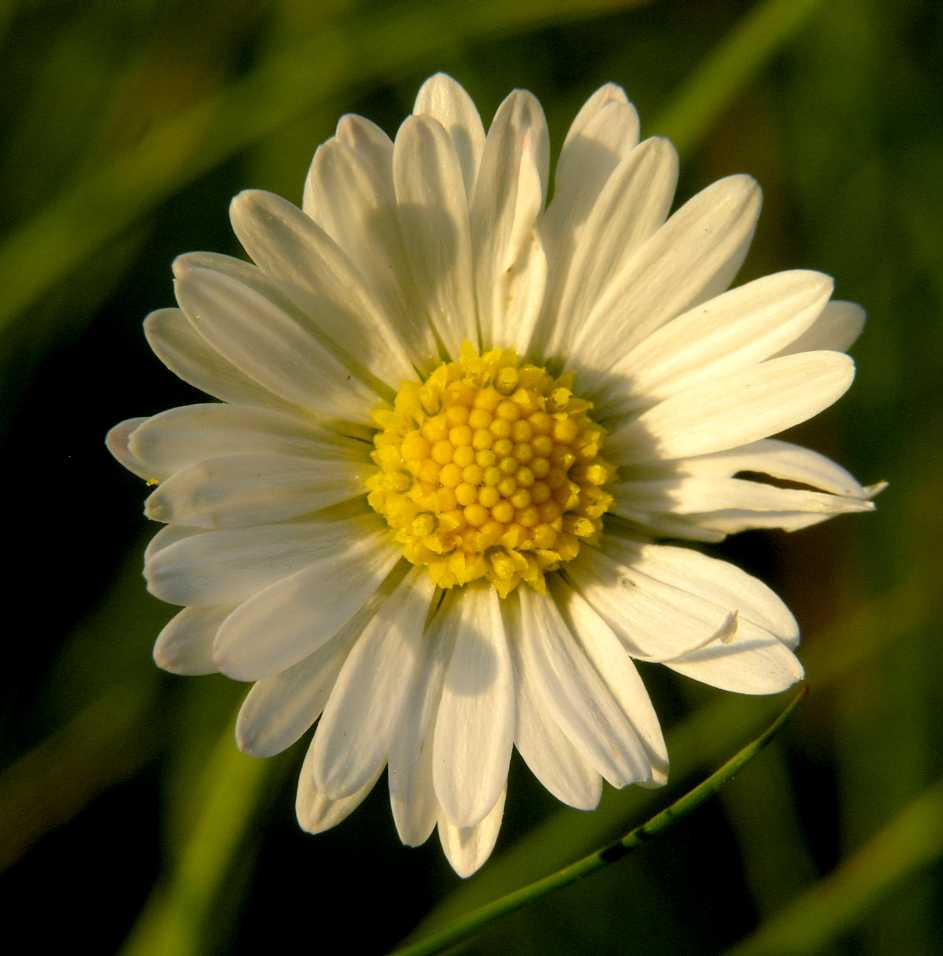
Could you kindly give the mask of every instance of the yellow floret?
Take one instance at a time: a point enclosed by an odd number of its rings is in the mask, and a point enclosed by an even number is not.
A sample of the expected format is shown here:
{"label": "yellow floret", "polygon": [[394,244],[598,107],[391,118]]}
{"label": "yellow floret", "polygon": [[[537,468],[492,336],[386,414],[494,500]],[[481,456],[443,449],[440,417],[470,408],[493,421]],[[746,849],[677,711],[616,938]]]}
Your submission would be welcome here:
{"label": "yellow floret", "polygon": [[423,382],[403,383],[392,405],[376,409],[373,460],[379,468],[365,479],[368,505],[386,519],[409,562],[424,567],[439,588],[457,587],[485,577],[503,599],[523,582],[542,593],[547,588],[543,577],[578,555],[582,541],[596,538],[613,497],[603,489],[616,472],[600,455],[606,433],[586,415],[593,406],[573,393],[573,375],[555,378],[538,366],[521,366],[514,351],[498,349],[480,355],[466,342],[459,361],[442,364]]}

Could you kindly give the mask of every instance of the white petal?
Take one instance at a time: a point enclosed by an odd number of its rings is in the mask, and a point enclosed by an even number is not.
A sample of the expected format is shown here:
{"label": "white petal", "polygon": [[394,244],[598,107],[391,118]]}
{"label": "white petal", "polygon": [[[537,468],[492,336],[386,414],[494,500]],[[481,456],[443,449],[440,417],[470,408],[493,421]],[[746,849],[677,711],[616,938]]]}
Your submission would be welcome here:
{"label": "white petal", "polygon": [[[574,357],[589,368],[604,369],[671,318],[727,289],[749,248],[761,204],[760,189],[751,177],[740,175],[723,179],[694,196],[624,262],[611,278],[573,341]],[[620,349],[613,350],[614,341]]]}
{"label": "white petal", "polygon": [[214,673],[218,670],[212,657],[213,640],[221,624],[232,610],[232,606],[201,608],[187,608],[175,615],[159,634],[153,650],[153,656],[157,666],[171,673],[196,676]]}
{"label": "white petal", "polygon": [[274,523],[307,514],[365,493],[364,480],[372,470],[369,466],[343,459],[335,461],[262,454],[242,454],[209,459],[181,470],[159,486],[146,501],[145,514],[154,520],[208,528],[238,527]]}
{"label": "white petal", "polygon": [[702,527],[697,520],[688,516],[680,516],[660,513],[656,514],[631,509],[620,504],[619,516],[631,525],[633,533],[644,537],[667,538],[713,543],[723,541],[726,535],[722,532]]}
{"label": "white petal", "polygon": [[716,477],[731,477],[741,472],[763,473],[785,481],[792,481],[835,494],[849,497],[864,498],[869,496],[869,490],[861,486],[849,472],[823,455],[808,449],[776,439],[766,439],[713,454],[671,462],[671,472]]}
{"label": "white petal", "polygon": [[448,614],[455,634],[455,646],[447,668],[434,734],[434,786],[444,814],[458,828],[470,827],[482,820],[495,803],[506,784],[515,725],[513,671],[497,595],[492,587],[466,586],[442,612]]}
{"label": "white petal", "polygon": [[315,734],[313,767],[315,786],[336,799],[355,792],[376,776],[385,764],[407,699],[418,690],[416,684],[423,671],[423,664],[429,649],[423,632],[434,587],[424,569],[415,567],[382,606],[357,640],[340,673]]}
{"label": "white petal", "polygon": [[286,401],[310,410],[327,418],[348,421],[365,421],[377,400],[376,394],[356,378],[312,332],[310,322],[285,302],[278,302],[221,272],[190,266],[178,260],[175,287],[178,301],[192,323],[218,351],[255,381]]}
{"label": "white petal", "polygon": [[688,389],[663,401],[627,424],[614,429],[607,440],[607,453],[625,461],[682,458],[731,448],[777,433],[811,418],[837,400],[849,387],[854,376],[854,363],[845,355],[834,352],[814,352],[776,358],[752,367],[725,375]]}
{"label": "white petal", "polygon": [[648,512],[666,512],[678,514],[693,514],[731,509],[765,512],[798,512],[831,516],[846,513],[869,511],[874,509],[873,503],[866,500],[794,489],[785,489],[759,482],[732,478],[679,477],[665,480],[624,482],[613,486],[611,490],[616,500],[613,510],[620,514],[623,507]]}
{"label": "white petal", "polygon": [[274,194],[256,190],[242,192],[231,201],[230,214],[236,235],[253,260],[269,275],[292,284],[312,295],[312,320],[349,360],[362,364],[373,376],[395,389],[402,380],[413,377],[415,372],[402,345],[396,328],[366,285],[356,267],[330,237],[309,217],[291,203]]}
{"label": "white petal", "polygon": [[699,513],[691,516],[691,520],[696,522],[700,527],[717,531],[725,535],[756,529],[776,529],[791,532],[801,530],[823,522],[835,515],[829,514],[811,514],[805,511],[762,511],[730,509],[721,511]]}
{"label": "white petal", "polygon": [[332,638],[372,596],[401,555],[398,549],[390,543],[388,532],[369,516],[361,519],[322,524],[316,537],[311,540],[296,572],[290,575],[271,575],[269,585],[244,602],[227,620],[217,636],[213,654],[219,668],[226,675],[238,680],[256,680],[276,674],[296,663]]}
{"label": "white petal", "polygon": [[540,309],[547,266],[542,246],[536,232],[536,223],[543,206],[548,144],[546,122],[540,105],[531,94],[516,90],[502,103],[488,132],[471,208],[471,229],[477,297],[483,347],[528,345]]}
{"label": "white petal", "polygon": [[632,656],[660,661],[679,671],[718,688],[753,694],[776,693],[802,677],[801,665],[782,640],[732,610],[688,590],[681,584],[674,586],[645,575],[633,565],[614,561],[592,548],[585,548],[578,561],[567,566],[568,575],[581,593],[614,630]]}
{"label": "white petal", "polygon": [[369,782],[356,792],[341,798],[331,798],[316,786],[313,775],[314,739],[307,752],[299,777],[296,800],[296,813],[299,824],[304,831],[311,833],[320,833],[332,828],[348,817],[364,800],[372,790],[382,772],[382,768]]}
{"label": "white petal", "polygon": [[205,606],[239,602],[270,584],[307,566],[321,554],[325,547],[335,546],[345,535],[356,540],[361,536],[358,526],[339,522],[333,525],[322,521],[303,522],[211,531],[190,536],[154,553],[146,565],[145,574],[151,593],[170,604]]}
{"label": "white petal", "polygon": [[600,188],[606,177],[598,173],[591,174],[601,167],[608,167],[609,173],[638,143],[639,122],[638,114],[621,87],[613,83],[607,83],[594,92],[583,105],[571,124],[564,141],[557,166],[556,194],[576,187],[578,181],[587,178]]}
{"label": "white petal", "polygon": [[[516,704],[517,717],[515,743],[524,761],[544,787],[565,804],[583,810],[591,810],[597,806],[601,795],[601,777],[583,757],[553,718],[551,709],[547,707],[532,686],[528,671],[521,660],[518,640],[509,641],[515,668]],[[520,632],[519,622],[520,612],[518,602],[504,601],[502,605],[508,631],[514,635]]]}
{"label": "white petal", "polygon": [[245,405],[256,405],[282,407],[284,403],[273,394],[251,379],[216,350],[193,326],[180,309],[170,308],[154,311],[144,320],[144,332],[150,347],[167,368],[180,378],[201,391],[227,402]]}
{"label": "white petal", "polygon": [[497,801],[484,818],[474,826],[463,828],[456,827],[447,817],[440,815],[438,822],[438,833],[443,850],[452,867],[460,877],[467,878],[474,874],[489,858],[495,845],[503,815],[506,793],[503,789]]}
{"label": "white petal", "polygon": [[575,237],[606,182],[616,168],[638,143],[639,122],[637,112],[620,87],[610,83],[597,90],[582,107],[570,127],[561,150],[556,169],[554,195],[547,214],[547,226],[555,249],[564,235]]}
{"label": "white petal", "polygon": [[628,718],[645,746],[652,763],[650,785],[662,785],[667,781],[669,760],[666,746],[659,722],[649,696],[634,664],[612,630],[582,597],[558,579],[554,581],[552,593],[570,630]]}
{"label": "white petal", "polygon": [[833,286],[832,278],[816,272],[797,270],[764,277],[716,297],[669,322],[638,345],[615,364],[610,372],[613,380],[596,406],[601,418],[619,416],[720,375],[753,365],[774,355],[811,325],[827,303]]}
{"label": "white petal", "polygon": [[183,527],[178,525],[168,525],[160,530],[151,539],[145,549],[143,557],[146,566],[158,552],[178,542],[199,534],[205,533],[205,529]]}
{"label": "white petal", "polygon": [[769,643],[749,639],[741,642],[735,640],[733,644],[719,643],[685,655],[678,659],[666,663],[672,670],[722,690],[751,695],[778,694],[804,678],[804,672],[801,663],[787,646],[779,642]]}
{"label": "white petal", "polygon": [[423,671],[417,678],[416,692],[407,697],[404,710],[392,741],[388,758],[388,777],[392,812],[400,839],[405,845],[418,846],[425,842],[435,827],[438,810],[433,781],[433,736],[445,672],[454,644],[450,631],[441,625],[448,615],[438,614],[425,636],[426,646],[422,664]]}
{"label": "white petal", "polygon": [[236,724],[236,742],[241,751],[257,757],[268,757],[287,749],[305,733],[321,714],[349,651],[376,609],[376,603],[372,602],[354,616],[336,635],[310,655],[278,675],[256,682],[242,704]]}
{"label": "white petal", "polygon": [[551,337],[551,352],[566,354],[579,330],[612,280],[632,254],[662,226],[671,206],[678,175],[678,157],[672,145],[667,139],[653,138],[641,143],[624,158],[605,183],[582,227],[565,274],[566,278],[557,309],[558,333]]}
{"label": "white petal", "polygon": [[132,452],[129,446],[129,440],[132,433],[149,419],[145,417],[138,417],[123,421],[111,428],[106,436],[105,442],[106,446],[113,456],[127,469],[140,478],[147,480],[158,480],[164,474],[158,474]]}
{"label": "white petal", "polygon": [[517,637],[520,653],[521,667],[528,671],[528,678],[535,693],[583,756],[608,782],[617,787],[651,779],[651,761],[641,740],[619,703],[570,632],[553,599],[524,589],[518,589],[521,612],[521,630]]}
{"label": "white petal", "polygon": [[345,439],[310,419],[289,412],[257,407],[212,403],[190,405],[171,409],[147,419],[133,434],[130,445],[131,451],[143,464],[162,478],[198,462],[211,458],[248,453],[310,457],[337,457],[341,454],[362,461],[368,461],[365,444]]}
{"label": "white petal", "polygon": [[436,354],[435,338],[417,302],[417,295],[409,278],[409,263],[398,217],[392,170],[393,144],[382,130],[360,116],[345,116],[338,125],[338,135],[317,150],[306,182],[304,209],[335,241],[362,273],[367,284],[395,325],[414,365],[424,371],[431,371],[429,364]]}
{"label": "white petal", "polygon": [[799,629],[795,618],[779,597],[764,583],[729,562],[709,557],[689,548],[639,542],[609,535],[603,541],[604,550],[626,563],[630,563],[649,577],[686,590],[705,599],[716,603],[726,610],[737,610],[741,618],[769,631],[791,646],[798,643]]}
{"label": "white petal", "polygon": [[410,116],[401,126],[394,145],[393,168],[399,217],[414,285],[421,297],[418,301],[427,322],[439,334],[451,356],[458,356],[462,341],[478,341],[468,209],[461,169],[450,138],[438,121],[424,116]]}
{"label": "white petal", "polygon": [[863,331],[866,320],[865,310],[859,304],[838,300],[829,303],[812,326],[790,345],[782,350],[780,354],[791,354],[799,352],[824,350],[847,351],[854,343]]}
{"label": "white petal", "polygon": [[[663,581],[645,574],[632,559],[632,555],[620,551],[611,535],[602,540],[604,551],[584,547],[579,560],[568,565],[567,574],[577,590],[610,626],[634,658],[659,662],[674,660],[695,649],[717,643],[729,636],[730,620],[738,609],[685,589],[684,582]],[[746,637],[764,643],[776,643],[777,638],[745,617],[737,620],[737,639],[741,644]]]}
{"label": "white petal", "polygon": [[471,199],[485,140],[485,133],[479,113],[472,99],[460,84],[451,77],[443,73],[437,73],[425,81],[418,92],[413,109],[413,114],[429,116],[438,121],[450,136],[461,167],[467,196]]}
{"label": "white petal", "polygon": [[606,182],[619,164],[638,143],[638,116],[622,89],[614,84],[606,84],[592,95],[574,119],[562,148],[556,169],[553,197],[541,221],[540,230],[552,269],[548,275],[544,306],[538,327],[535,349],[547,355],[558,350],[563,339],[558,336],[561,321],[567,318],[559,307],[566,286],[573,276],[570,260],[581,247],[586,221]]}

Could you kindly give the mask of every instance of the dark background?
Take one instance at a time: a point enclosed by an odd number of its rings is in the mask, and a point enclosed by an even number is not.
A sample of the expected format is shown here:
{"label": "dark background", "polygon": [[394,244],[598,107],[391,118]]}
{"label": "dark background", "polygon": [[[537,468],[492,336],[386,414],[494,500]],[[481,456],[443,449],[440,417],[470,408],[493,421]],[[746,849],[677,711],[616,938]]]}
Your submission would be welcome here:
{"label": "dark background", "polygon": [[671,134],[682,152],[681,200],[727,173],[750,171],[764,187],[766,207],[741,281],[789,267],[820,268],[836,277],[836,296],[864,303],[870,322],[855,350],[859,376],[847,398],[794,436],[844,463],[863,481],[890,480],[876,514],[838,520],[794,535],[747,533],[716,550],[772,583],[800,618],[810,695],[784,735],[704,808],[624,862],[491,928],[466,950],[473,953],[594,954],[759,953],[943,954],[943,770],[940,612],[943,241],[943,17],[938,4],[795,0],[636,3],[600,0],[238,2],[30,2],[0,4],[0,423],[5,603],[0,714],[0,905],[6,937],[32,953],[79,947],[93,953],[384,952],[407,934],[550,871],[623,831],[704,776],[766,724],[786,699],[733,698],[649,666],[643,673],[667,730],[673,768],[668,790],[609,792],[593,815],[561,808],[514,758],[505,821],[493,859],[467,883],[453,875],[434,840],[417,851],[398,846],[382,783],[352,819],[318,838],[301,833],[293,817],[294,784],[304,745],[263,763],[235,752],[230,720],[244,689],[222,678],[184,679],[158,673],[149,646],[172,610],[146,595],[139,572],[148,526],[140,511],[145,489],[106,455],[102,436],[117,420],[200,399],[149,354],[139,323],[150,309],[172,304],[169,264],[177,253],[202,248],[239,254],[226,222],[229,196],[248,186],[271,189],[297,202],[310,156],[343,112],[361,112],[394,133],[426,74],[446,69],[469,88],[487,121],[509,88],[528,87],[542,99],[557,149],[579,103],[606,79],[623,84],[641,112],[644,135]]}

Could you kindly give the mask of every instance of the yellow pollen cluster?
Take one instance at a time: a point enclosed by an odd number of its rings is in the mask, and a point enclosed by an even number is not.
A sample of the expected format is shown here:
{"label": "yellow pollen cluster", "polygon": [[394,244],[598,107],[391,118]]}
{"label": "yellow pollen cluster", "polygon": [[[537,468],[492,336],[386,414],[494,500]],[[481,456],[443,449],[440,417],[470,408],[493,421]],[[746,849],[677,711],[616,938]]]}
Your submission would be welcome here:
{"label": "yellow pollen cluster", "polygon": [[521,364],[514,350],[494,350],[481,355],[466,342],[459,361],[440,365],[424,383],[404,382],[391,408],[376,409],[373,419],[380,429],[375,436],[373,458],[380,470],[367,481],[370,505],[388,521],[409,562],[426,567],[438,587],[448,588],[486,577],[504,598],[523,580],[541,592],[545,589],[544,574],[577,556],[581,540],[595,537],[612,499],[603,489],[615,471],[599,454],[606,433],[586,415],[593,405],[571,393],[572,375],[555,379],[542,368]]}

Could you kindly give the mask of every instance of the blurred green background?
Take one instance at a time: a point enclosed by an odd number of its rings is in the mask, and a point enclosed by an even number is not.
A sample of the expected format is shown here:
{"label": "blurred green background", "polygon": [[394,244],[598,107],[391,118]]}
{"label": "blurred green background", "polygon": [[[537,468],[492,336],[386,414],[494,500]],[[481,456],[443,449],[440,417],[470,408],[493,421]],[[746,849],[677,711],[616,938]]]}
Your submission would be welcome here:
{"label": "blurred green background", "polygon": [[648,666],[643,673],[668,732],[673,777],[667,791],[608,792],[594,815],[560,808],[514,758],[504,827],[491,863],[465,884],[449,870],[434,839],[417,851],[398,846],[383,786],[340,828],[315,838],[301,833],[293,817],[294,784],[304,744],[266,763],[236,753],[230,719],[244,689],[222,678],[176,679],[154,669],[149,646],[172,610],[146,595],[140,576],[144,488],[105,454],[103,434],[117,420],[200,399],[148,353],[139,322],[149,310],[172,303],[169,263],[176,253],[202,248],[239,254],[226,222],[229,196],[252,185],[299,200],[309,158],[343,112],[361,112],[394,133],[424,76],[441,68],[463,81],[487,120],[509,88],[528,87],[542,99],[557,149],[579,103],[604,80],[621,82],[641,112],[644,135],[671,134],[682,153],[681,199],[730,172],[751,171],[765,188],[764,216],[740,281],[779,269],[810,266],[834,275],[837,295],[864,303],[870,323],[854,351],[860,373],[850,394],[796,437],[844,463],[863,481],[890,480],[875,515],[840,519],[795,535],[748,533],[717,550],[771,582],[800,618],[810,695],[785,733],[712,801],[665,837],[602,873],[492,927],[465,949],[472,954],[943,953],[943,691],[940,632],[943,249],[943,14],[938,3],[843,0],[636,2],[629,0],[326,0],[322,2],[10,0],[0,4],[0,362],[6,604],[0,723],[0,904],[6,937],[30,953],[79,947],[93,953],[385,952],[405,937],[547,872],[614,837],[700,779],[768,722],[785,700],[730,697]]}

